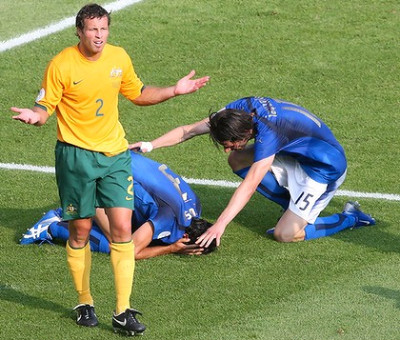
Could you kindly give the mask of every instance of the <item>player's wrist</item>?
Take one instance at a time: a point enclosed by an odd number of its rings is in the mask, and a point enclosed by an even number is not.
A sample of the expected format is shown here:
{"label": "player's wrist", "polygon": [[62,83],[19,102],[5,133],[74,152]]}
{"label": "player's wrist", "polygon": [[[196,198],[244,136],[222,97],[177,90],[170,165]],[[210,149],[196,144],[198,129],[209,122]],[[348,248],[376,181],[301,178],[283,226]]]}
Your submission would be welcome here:
{"label": "player's wrist", "polygon": [[142,153],[151,152],[153,149],[154,148],[151,142],[141,142],[140,150]]}

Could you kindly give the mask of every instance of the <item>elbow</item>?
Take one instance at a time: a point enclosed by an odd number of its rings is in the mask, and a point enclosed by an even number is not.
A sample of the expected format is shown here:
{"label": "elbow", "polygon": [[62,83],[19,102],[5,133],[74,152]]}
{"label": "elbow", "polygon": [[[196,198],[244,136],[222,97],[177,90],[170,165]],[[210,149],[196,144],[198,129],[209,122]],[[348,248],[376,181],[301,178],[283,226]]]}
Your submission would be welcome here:
{"label": "elbow", "polygon": [[130,101],[135,105],[138,106],[147,106],[151,105],[151,103],[135,99],[135,100]]}

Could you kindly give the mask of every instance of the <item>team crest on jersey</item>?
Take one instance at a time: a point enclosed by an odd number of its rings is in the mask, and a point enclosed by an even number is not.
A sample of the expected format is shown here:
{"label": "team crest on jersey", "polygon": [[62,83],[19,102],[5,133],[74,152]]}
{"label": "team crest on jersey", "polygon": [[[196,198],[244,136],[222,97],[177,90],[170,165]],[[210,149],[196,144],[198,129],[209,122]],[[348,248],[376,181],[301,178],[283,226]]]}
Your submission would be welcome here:
{"label": "team crest on jersey", "polygon": [[116,67],[112,68],[112,69],[110,73],[110,77],[112,78],[115,78],[122,77],[122,69]]}

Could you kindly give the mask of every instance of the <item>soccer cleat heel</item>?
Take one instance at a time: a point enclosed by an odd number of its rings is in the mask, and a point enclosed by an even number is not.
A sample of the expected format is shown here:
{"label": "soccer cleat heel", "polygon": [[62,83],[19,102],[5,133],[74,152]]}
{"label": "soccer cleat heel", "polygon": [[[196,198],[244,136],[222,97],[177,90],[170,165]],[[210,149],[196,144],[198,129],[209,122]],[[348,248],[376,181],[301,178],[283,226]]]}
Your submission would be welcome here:
{"label": "soccer cleat heel", "polygon": [[146,328],[136,317],[138,315],[143,315],[139,311],[130,308],[117,315],[113,314],[112,321],[112,325],[115,332],[123,333],[129,336],[142,335]]}
{"label": "soccer cleat heel", "polygon": [[94,327],[98,325],[98,321],[97,317],[95,313],[94,306],[87,304],[78,304],[74,309],[77,313],[76,320],[76,324],[87,327]]}
{"label": "soccer cleat heel", "polygon": [[56,210],[51,210],[46,213],[35,225],[27,230],[22,236],[20,240],[20,244],[23,245],[46,242],[51,243],[52,237],[48,231],[48,229],[51,223],[61,221],[61,208]]}
{"label": "soccer cleat heel", "polygon": [[353,216],[355,219],[355,224],[352,228],[357,228],[365,226],[371,226],[376,224],[376,222],[374,218],[370,215],[365,213],[361,210],[360,205],[357,201],[348,201],[345,205],[343,209],[343,214]]}
{"label": "soccer cleat heel", "polygon": [[274,235],[275,230],[275,226],[274,228],[271,228],[266,231],[266,234],[269,235]]}

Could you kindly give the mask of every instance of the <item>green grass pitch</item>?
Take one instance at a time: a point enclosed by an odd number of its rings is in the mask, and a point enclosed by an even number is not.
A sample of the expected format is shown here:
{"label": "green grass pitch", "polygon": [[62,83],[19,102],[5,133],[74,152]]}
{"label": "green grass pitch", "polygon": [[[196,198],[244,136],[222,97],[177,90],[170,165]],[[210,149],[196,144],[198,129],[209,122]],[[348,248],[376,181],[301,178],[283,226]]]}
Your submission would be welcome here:
{"label": "green grass pitch", "polygon": [[[194,68],[198,75],[211,75],[211,83],[193,95],[176,98],[153,107],[135,107],[122,98],[120,104],[121,119],[130,142],[151,139],[176,126],[198,120],[236,98],[254,95],[277,97],[301,104],[326,121],[346,150],[349,166],[347,179],[341,189],[363,193],[400,194],[398,175],[399,87],[398,74],[400,55],[398,46],[400,7],[399,1],[356,0],[352,1],[300,0],[271,1],[253,0],[145,0],[114,13],[109,42],[124,47],[132,57],[137,73],[147,85],[170,85]],[[294,244],[280,244],[264,234],[280,216],[279,208],[256,194],[226,231],[219,251],[203,257],[166,256],[137,262],[131,304],[144,313],[142,320],[148,328],[144,338],[169,340],[250,339],[317,340],[400,339],[400,284],[398,278],[400,259],[399,201],[357,197],[364,210],[376,217],[377,226],[342,232],[332,237]],[[111,314],[114,307],[114,289],[109,257],[104,254],[93,254],[91,283],[100,325],[93,330],[75,326],[71,309],[77,304],[63,245],[19,246],[18,239],[46,210],[59,206],[54,174],[0,169],[0,340],[112,339]],[[56,131],[54,116],[40,129],[11,120],[10,106],[30,107],[35,99],[45,67],[52,56],[65,47],[78,42],[71,27],[57,33],[0,53],[0,130],[1,142],[0,163],[9,163],[53,166]],[[205,135],[175,147],[153,151],[149,156],[165,163],[184,177],[237,181],[226,165],[226,155],[214,147]],[[75,15],[85,2],[80,0],[56,1],[23,1],[2,0],[0,4],[0,42]],[[193,185],[203,203],[204,217],[214,222],[234,191],[229,188]],[[340,211],[347,197],[335,197],[324,213],[329,214]]]}

